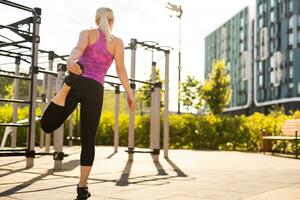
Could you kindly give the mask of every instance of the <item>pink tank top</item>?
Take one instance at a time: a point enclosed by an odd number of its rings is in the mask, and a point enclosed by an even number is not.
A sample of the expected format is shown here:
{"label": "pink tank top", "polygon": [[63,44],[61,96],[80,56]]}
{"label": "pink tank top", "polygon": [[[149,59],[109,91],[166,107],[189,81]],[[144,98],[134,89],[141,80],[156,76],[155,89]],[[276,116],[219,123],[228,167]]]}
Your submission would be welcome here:
{"label": "pink tank top", "polygon": [[97,81],[101,84],[103,85],[104,83],[105,76],[107,72],[113,61],[113,56],[108,50],[106,46],[106,42],[105,35],[103,31],[99,29],[99,33],[100,35],[98,40],[94,43],[88,46],[81,57],[80,57],[79,61],[84,67],[83,73],[82,76],[87,77],[93,79]]}

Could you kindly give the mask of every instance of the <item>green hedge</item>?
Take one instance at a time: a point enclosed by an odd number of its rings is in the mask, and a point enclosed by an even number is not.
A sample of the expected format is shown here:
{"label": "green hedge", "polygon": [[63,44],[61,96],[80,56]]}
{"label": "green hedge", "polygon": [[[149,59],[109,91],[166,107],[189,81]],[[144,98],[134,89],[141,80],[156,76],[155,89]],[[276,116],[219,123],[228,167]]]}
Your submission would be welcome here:
{"label": "green hedge", "polygon": [[[300,118],[300,112],[299,111],[290,115],[286,115],[279,112],[266,116],[260,113],[256,113],[250,116],[219,116],[209,115],[197,116],[190,114],[185,114],[179,115],[175,114],[171,114],[169,119],[170,127],[170,137],[169,144],[170,148],[197,149],[233,150],[246,151],[259,151],[259,137],[262,129],[264,128],[266,132],[272,135],[276,135],[280,134],[281,126],[286,119],[293,118]],[[96,145],[113,145],[114,123],[114,116],[112,112],[103,112],[101,118],[97,132],[96,141]],[[137,115],[135,119],[135,145],[138,147],[149,147],[150,115]],[[121,113],[119,118],[120,142],[120,146],[126,146],[128,139],[128,126],[129,118],[127,113]],[[12,121],[12,106],[2,106],[0,109],[0,123]],[[24,146],[26,143],[26,129],[19,128],[17,142],[18,146]],[[18,113],[19,120],[28,117],[28,108],[19,108]],[[40,123],[37,124],[36,145],[38,145],[39,141]],[[79,136],[78,134],[76,123],[78,121],[74,116],[74,135]],[[65,138],[67,137],[69,128],[68,119],[65,124]],[[2,139],[4,131],[4,127],[0,127],[0,140]],[[42,113],[39,107],[36,112],[38,116]],[[161,118],[161,133],[163,133],[163,121]],[[163,134],[161,134],[161,146],[163,141]],[[292,146],[290,143],[287,149],[291,150]],[[63,144],[69,144],[66,139]],[[7,144],[10,145],[10,139]]]}

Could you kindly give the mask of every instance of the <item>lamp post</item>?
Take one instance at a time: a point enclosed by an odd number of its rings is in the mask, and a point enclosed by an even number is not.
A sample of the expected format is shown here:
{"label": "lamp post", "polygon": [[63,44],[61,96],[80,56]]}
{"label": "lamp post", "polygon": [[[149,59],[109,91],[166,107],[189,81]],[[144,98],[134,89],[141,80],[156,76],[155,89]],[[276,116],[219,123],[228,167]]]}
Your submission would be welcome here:
{"label": "lamp post", "polygon": [[172,4],[168,2],[166,8],[172,11],[176,12],[176,17],[180,18],[179,19],[179,47],[178,56],[178,112],[180,115],[180,92],[181,74],[181,67],[182,69],[181,62],[181,17],[183,13],[182,7],[183,6],[179,5]]}

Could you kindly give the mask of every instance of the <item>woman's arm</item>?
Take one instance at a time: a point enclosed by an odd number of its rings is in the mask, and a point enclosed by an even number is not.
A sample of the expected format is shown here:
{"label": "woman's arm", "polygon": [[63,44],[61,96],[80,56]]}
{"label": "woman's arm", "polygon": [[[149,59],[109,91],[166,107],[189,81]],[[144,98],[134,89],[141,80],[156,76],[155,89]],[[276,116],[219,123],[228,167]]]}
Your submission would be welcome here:
{"label": "woman's arm", "polygon": [[124,63],[124,45],[122,40],[120,39],[118,39],[117,44],[114,55],[116,67],[116,71],[121,83],[123,86],[127,95],[128,99],[128,103],[130,107],[131,112],[134,112],[135,108],[135,100],[131,89],[130,86],[126,69]]}
{"label": "woman's arm", "polygon": [[133,96],[130,86],[126,69],[124,63],[124,45],[122,40],[121,39],[117,39],[119,40],[116,48],[114,58],[115,58],[116,70],[118,76],[128,96]]}
{"label": "woman's arm", "polygon": [[83,72],[81,70],[80,68],[76,62],[76,60],[78,60],[85,50],[89,43],[89,32],[88,30],[84,30],[82,31],[81,31],[79,36],[79,40],[77,44],[73,49],[67,61],[68,66],[68,70],[73,73],[79,75]]}

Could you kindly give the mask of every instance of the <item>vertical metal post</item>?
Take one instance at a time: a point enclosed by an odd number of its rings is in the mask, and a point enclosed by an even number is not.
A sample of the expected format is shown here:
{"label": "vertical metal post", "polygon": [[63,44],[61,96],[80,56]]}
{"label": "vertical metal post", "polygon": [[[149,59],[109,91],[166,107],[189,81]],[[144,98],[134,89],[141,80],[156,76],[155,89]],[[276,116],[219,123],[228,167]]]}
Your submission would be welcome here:
{"label": "vertical metal post", "polygon": [[181,21],[183,13],[183,10],[181,5],[179,5],[168,3],[169,4],[165,7],[168,9],[172,11],[174,11],[179,15],[175,15],[179,18],[179,35],[178,58],[178,100],[178,114],[180,114],[180,91],[181,73],[181,67],[182,69],[181,62],[181,25],[182,21]]}
{"label": "vertical metal post", "polygon": [[[133,160],[134,141],[134,127],[135,113],[130,112],[129,117],[129,122],[128,141],[128,150],[129,160]],[[131,76],[129,76],[133,79],[135,79],[135,72],[136,58],[136,54],[137,40],[135,39],[131,39],[130,47],[131,49]],[[134,96],[135,96],[135,83],[131,83],[130,85]]]}
{"label": "vertical metal post", "polygon": [[72,113],[69,118],[69,137],[68,146],[72,146],[73,144],[73,120],[74,116],[73,118],[73,113]]}
{"label": "vertical metal post", "polygon": [[[54,131],[54,149],[56,153],[58,153],[63,152],[63,148],[64,132],[64,124],[62,124],[59,128]],[[58,74],[56,81],[56,93],[58,92],[63,84],[64,79],[66,75],[65,76],[66,69],[66,65],[62,64],[58,64],[57,68]],[[62,160],[59,159],[54,161],[54,169],[62,169]]]}
{"label": "vertical metal post", "polygon": [[116,153],[118,151],[119,141],[119,106],[120,92],[120,88],[119,86],[115,86],[115,107],[114,112],[115,110],[114,119],[114,152]]}
{"label": "vertical metal post", "polygon": [[[150,139],[150,147],[152,150],[153,146],[153,132],[155,124],[154,123],[154,109],[155,111],[154,102],[155,101],[154,94],[154,88],[155,87],[151,86],[151,99],[150,116],[150,137],[149,135]],[[152,82],[154,83],[156,80],[156,62],[152,62],[151,79]]]}
{"label": "vertical metal post", "polygon": [[33,167],[34,163],[35,151],[34,152],[35,140],[35,134],[36,130],[35,121],[36,101],[37,91],[36,92],[37,86],[38,62],[38,55],[40,38],[39,36],[39,32],[41,20],[41,9],[39,8],[34,8],[33,16],[33,26],[32,47],[32,51],[31,72],[31,79],[30,92],[29,123],[30,125],[28,130],[27,145],[27,151],[26,168],[28,168]]}
{"label": "vertical metal post", "polygon": [[[44,74],[42,86],[43,92],[42,96],[42,100],[41,107],[43,113],[46,107],[46,103],[47,105],[46,101],[47,97],[46,99],[46,94],[47,82],[48,76],[45,72]],[[42,128],[41,130],[40,128],[40,148],[43,148],[44,147],[45,137],[45,133]]]}
{"label": "vertical metal post", "polygon": [[[11,147],[14,148],[16,148],[17,140],[17,127],[12,127],[11,143]],[[19,99],[19,79],[14,79],[14,99]],[[17,103],[13,103],[13,123],[17,123],[18,113],[18,105]],[[16,57],[15,62],[15,74],[18,75],[19,75],[20,65],[20,57]]]}
{"label": "vertical metal post", "polygon": [[165,88],[164,95],[164,101],[163,126],[163,139],[164,157],[167,158],[168,158],[169,137],[169,57],[170,51],[166,51],[165,54],[165,79],[164,84]]}
{"label": "vertical metal post", "polygon": [[159,158],[160,146],[160,98],[161,82],[155,82],[154,89],[154,107],[153,112],[154,110],[153,116],[154,114],[153,125],[154,123],[153,130],[153,141],[152,139],[153,147],[153,158],[155,162],[158,162]]}
{"label": "vertical metal post", "polygon": [[295,142],[295,157],[297,160],[298,156],[298,130],[296,130],[295,133],[295,139],[296,137]]}
{"label": "vertical metal post", "polygon": [[181,62],[181,26],[182,20],[181,22],[183,11],[181,6],[179,6],[180,10],[178,17],[179,19],[179,44],[178,61],[178,112],[180,115],[181,111],[180,106],[181,108],[180,99],[180,94],[181,96],[180,92],[181,76],[181,71],[182,67]]}
{"label": "vertical metal post", "polygon": [[[53,94],[52,90],[53,86],[53,77],[50,75],[48,75],[47,78],[47,90],[46,94],[47,100],[47,105],[49,105],[51,101]],[[51,134],[46,134],[45,139],[45,152],[49,153],[50,152],[51,138]],[[50,51],[48,57],[49,64],[48,69],[50,71],[54,70],[53,69],[53,64],[55,55],[53,51]]]}

